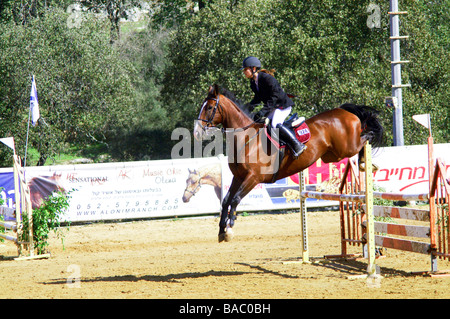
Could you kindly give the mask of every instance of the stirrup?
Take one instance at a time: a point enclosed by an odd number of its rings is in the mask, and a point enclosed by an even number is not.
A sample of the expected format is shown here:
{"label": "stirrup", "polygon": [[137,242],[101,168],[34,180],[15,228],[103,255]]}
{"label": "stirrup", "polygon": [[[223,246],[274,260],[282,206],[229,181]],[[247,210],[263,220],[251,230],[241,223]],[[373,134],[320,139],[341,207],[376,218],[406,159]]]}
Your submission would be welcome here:
{"label": "stirrup", "polygon": [[298,158],[307,148],[308,147],[304,144],[301,144],[302,146],[298,153],[296,151],[295,152],[293,148],[290,148],[292,152],[292,156],[293,154],[294,158]]}

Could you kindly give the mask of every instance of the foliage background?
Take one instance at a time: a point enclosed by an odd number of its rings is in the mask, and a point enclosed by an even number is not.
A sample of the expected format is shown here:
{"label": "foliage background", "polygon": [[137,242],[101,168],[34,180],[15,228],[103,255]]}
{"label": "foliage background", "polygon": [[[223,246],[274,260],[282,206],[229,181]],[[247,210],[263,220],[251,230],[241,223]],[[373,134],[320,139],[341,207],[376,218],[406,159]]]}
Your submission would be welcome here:
{"label": "foliage background", "polygon": [[[191,128],[210,84],[217,83],[230,89],[245,102],[251,99],[249,86],[239,69],[243,59],[250,54],[259,57],[266,68],[276,68],[276,76],[286,91],[297,95],[295,111],[307,116],[349,102],[371,105],[380,110],[386,132],[386,145],[392,144],[392,110],[383,106],[384,97],[391,94],[389,26],[389,1],[321,0],[317,1],[259,0],[138,1],[132,0],[33,0],[9,1],[1,0],[0,5],[0,131],[1,137],[14,136],[18,153],[24,157],[28,117],[31,74],[36,77],[41,117],[39,124],[30,128],[28,165],[52,164],[59,155],[76,150],[76,154],[98,161],[119,161],[169,158],[172,145],[178,142],[170,139],[171,131],[177,127]],[[400,33],[411,37],[401,42],[401,58],[412,62],[402,67],[402,83],[411,83],[411,88],[403,90],[404,139],[406,145],[425,143],[427,132],[411,119],[413,114],[431,113],[435,143],[444,143],[449,141],[449,76],[450,0],[399,0],[400,9],[409,13],[400,17]],[[367,21],[372,12],[368,8],[371,3],[380,6],[380,27],[368,28]],[[79,27],[68,27],[68,19],[73,17],[73,5],[80,5],[82,19]],[[124,21],[135,8],[147,10],[144,19],[136,22]],[[1,166],[10,166],[10,152],[3,146],[0,151]]]}

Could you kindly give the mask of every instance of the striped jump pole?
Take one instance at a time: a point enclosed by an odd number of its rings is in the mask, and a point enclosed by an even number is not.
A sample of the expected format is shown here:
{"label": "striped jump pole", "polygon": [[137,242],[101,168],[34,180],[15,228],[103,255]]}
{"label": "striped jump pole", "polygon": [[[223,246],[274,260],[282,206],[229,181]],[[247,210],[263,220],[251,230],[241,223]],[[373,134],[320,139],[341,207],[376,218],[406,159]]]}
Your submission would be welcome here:
{"label": "striped jump pole", "polygon": [[[309,263],[308,239],[307,224],[307,220],[306,211],[307,213],[306,203],[305,199],[301,196],[300,197],[300,205],[301,227],[302,249],[302,261],[305,263]],[[305,191],[305,178],[304,176],[303,171],[299,173],[299,182],[300,194]]]}
{"label": "striped jump pole", "polygon": [[376,258],[375,253],[374,223],[373,208],[373,177],[372,166],[371,145],[367,142],[364,148],[365,172],[365,188],[366,186],[365,194],[366,214],[367,222],[367,226],[366,230],[367,234],[367,250],[368,266],[367,271],[369,276],[376,274],[376,267],[375,262]]}

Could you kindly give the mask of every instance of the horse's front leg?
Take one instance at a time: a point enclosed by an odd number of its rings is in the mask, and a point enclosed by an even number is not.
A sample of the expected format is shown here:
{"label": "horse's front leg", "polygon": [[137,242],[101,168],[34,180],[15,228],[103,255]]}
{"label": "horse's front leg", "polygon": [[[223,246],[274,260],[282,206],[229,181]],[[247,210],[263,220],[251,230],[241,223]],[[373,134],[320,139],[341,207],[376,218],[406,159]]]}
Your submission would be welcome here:
{"label": "horse's front leg", "polygon": [[[220,224],[219,237],[219,242],[226,241],[231,241],[234,236],[232,229],[234,225],[236,218],[236,210],[242,198],[244,198],[258,183],[258,181],[250,176],[247,176],[242,183],[235,183],[239,186],[236,192],[234,187],[230,187],[230,189],[223,204]],[[234,178],[231,186],[237,186],[233,184],[234,184],[235,178]]]}
{"label": "horse's front leg", "polygon": [[227,228],[228,216],[229,206],[230,206],[227,199],[229,198],[229,191],[224,200],[222,204],[222,208],[220,216],[219,229],[219,242],[223,241],[226,238],[224,237],[226,226]]}
{"label": "horse's front leg", "polygon": [[[359,153],[358,156],[358,162],[360,171],[365,172],[366,167],[365,163],[364,150],[364,146]],[[375,172],[379,170],[379,168],[376,164],[372,163],[372,171]]]}
{"label": "horse's front leg", "polygon": [[229,226],[230,222],[230,218],[229,214],[230,210],[230,206],[232,205],[232,201],[241,184],[239,180],[234,177],[233,177],[231,185],[229,190],[222,203],[222,209],[220,217],[219,228],[219,242],[226,240],[226,231]]}
{"label": "horse's front leg", "polygon": [[[240,196],[235,195],[235,196],[231,202],[230,209],[229,209],[227,222],[224,235],[223,234],[223,239],[227,242],[231,241],[233,239],[234,235],[232,228],[234,226],[236,218],[237,218],[237,213],[236,211],[239,204],[241,200]],[[220,238],[219,241],[220,243]]]}

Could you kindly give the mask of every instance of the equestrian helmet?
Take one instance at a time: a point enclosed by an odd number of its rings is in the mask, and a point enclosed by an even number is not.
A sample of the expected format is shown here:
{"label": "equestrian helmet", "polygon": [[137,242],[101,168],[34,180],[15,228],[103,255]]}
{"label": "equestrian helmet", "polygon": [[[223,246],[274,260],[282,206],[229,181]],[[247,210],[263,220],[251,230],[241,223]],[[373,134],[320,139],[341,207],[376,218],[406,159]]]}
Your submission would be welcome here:
{"label": "equestrian helmet", "polygon": [[257,67],[258,69],[261,68],[261,63],[259,59],[255,57],[251,56],[249,56],[243,60],[242,66],[241,70],[242,69],[249,67]]}

